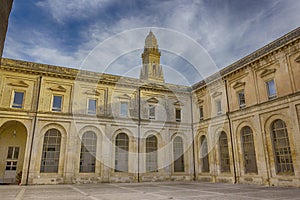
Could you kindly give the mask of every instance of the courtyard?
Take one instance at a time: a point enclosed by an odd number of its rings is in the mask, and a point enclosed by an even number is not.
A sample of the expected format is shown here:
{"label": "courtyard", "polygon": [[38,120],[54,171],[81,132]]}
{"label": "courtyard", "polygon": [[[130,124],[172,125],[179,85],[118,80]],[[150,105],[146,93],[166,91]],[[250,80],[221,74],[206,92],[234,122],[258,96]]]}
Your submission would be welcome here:
{"label": "courtyard", "polygon": [[129,183],[107,184],[92,184],[70,185],[43,185],[27,186],[5,185],[0,185],[0,199],[7,200],[31,200],[36,199],[75,200],[127,200],[174,199],[184,199],[188,200],[197,199],[207,199],[212,200],[216,199],[229,200],[246,199],[244,200],[257,199],[288,199],[293,200],[300,199],[300,189],[291,187],[268,187],[256,185],[233,184],[219,183],[187,182],[163,182],[158,183]]}

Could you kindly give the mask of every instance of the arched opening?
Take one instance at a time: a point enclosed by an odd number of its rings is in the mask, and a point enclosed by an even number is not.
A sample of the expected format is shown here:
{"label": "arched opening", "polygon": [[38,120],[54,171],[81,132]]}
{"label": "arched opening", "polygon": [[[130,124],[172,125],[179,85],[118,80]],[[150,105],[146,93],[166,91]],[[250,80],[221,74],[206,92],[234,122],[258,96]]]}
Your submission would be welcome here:
{"label": "arched opening", "polygon": [[157,140],[156,136],[152,135],[146,138],[146,171],[149,172],[157,172],[158,169],[157,164]]}
{"label": "arched opening", "polygon": [[174,172],[184,172],[184,156],[183,141],[181,137],[177,136],[174,140],[173,143],[173,147],[174,165]]}
{"label": "arched opening", "polygon": [[208,151],[207,140],[206,136],[202,135],[200,138],[200,154],[201,168],[201,172],[209,172],[209,162]]}
{"label": "arched opening", "polygon": [[291,152],[288,134],[287,128],[285,122],[279,119],[278,119],[274,121],[273,121],[270,128],[271,128],[271,133],[272,141],[274,156],[275,161],[276,173],[280,174],[284,174],[293,175],[294,173],[294,169]]}
{"label": "arched opening", "polygon": [[252,129],[248,126],[246,126],[241,129],[241,139],[243,154],[244,165],[245,173],[257,173],[257,167],[255,149],[253,136],[253,132]]}
{"label": "arched opening", "polygon": [[129,140],[128,136],[124,133],[119,133],[116,138],[115,145],[115,172],[128,172],[128,163],[129,153],[128,155],[129,147]]}
{"label": "arched opening", "polygon": [[26,146],[27,136],[27,130],[25,126],[21,123],[16,121],[10,121],[3,124],[0,128],[0,157],[2,158],[0,161],[0,183],[9,184],[17,184],[21,182],[22,173]]}
{"label": "arched opening", "polygon": [[97,141],[97,137],[95,133],[91,131],[88,131],[84,133],[81,140],[81,146],[80,161],[80,165],[79,172],[84,173],[93,173],[95,172],[96,158]]}
{"label": "arched opening", "polygon": [[226,133],[223,131],[222,131],[219,138],[219,143],[220,161],[220,171],[223,172],[230,172],[230,162],[228,142]]}

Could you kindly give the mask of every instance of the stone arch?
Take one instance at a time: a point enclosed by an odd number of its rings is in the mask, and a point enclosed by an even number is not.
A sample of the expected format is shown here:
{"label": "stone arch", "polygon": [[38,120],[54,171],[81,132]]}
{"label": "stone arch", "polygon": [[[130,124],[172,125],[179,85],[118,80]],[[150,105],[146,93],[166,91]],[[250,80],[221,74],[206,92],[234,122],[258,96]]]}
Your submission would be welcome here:
{"label": "stone arch", "polygon": [[[266,119],[264,129],[266,141],[267,145],[267,149],[269,157],[269,163],[271,167],[271,173],[275,176],[277,175],[278,171],[276,164],[275,152],[272,133],[272,127],[271,127],[275,121],[280,120],[284,122],[287,133],[288,141],[289,142],[290,154],[292,160],[293,166],[296,160],[295,153],[295,149],[292,132],[292,126],[285,116],[281,114],[275,114],[270,116]],[[291,173],[289,175],[294,173],[294,168]],[[295,167],[294,165],[293,168]]]}
{"label": "stone arch", "polygon": [[[0,157],[2,158],[0,161],[0,182],[5,183],[12,183],[16,184],[21,182],[21,179],[16,180],[16,175],[22,172],[28,171],[26,170],[28,160],[27,160],[28,144],[30,143],[28,135],[28,130],[24,123],[18,120],[7,120],[1,124],[0,129]],[[25,173],[23,173],[22,180],[25,178]]]}
{"label": "stone arch", "polygon": [[41,173],[40,171],[41,167],[42,153],[43,151],[44,137],[47,132],[48,131],[52,129],[58,130],[61,135],[60,153],[59,158],[59,163],[58,172],[53,176],[62,176],[64,172],[64,167],[66,164],[66,157],[67,135],[68,135],[67,131],[64,126],[58,123],[49,123],[45,125],[38,131],[38,133],[36,137],[39,140],[35,142],[39,145],[37,145],[37,149],[35,162],[37,162],[38,163],[34,164],[35,168],[34,170],[38,171],[41,176],[43,176],[47,177],[47,173]]}

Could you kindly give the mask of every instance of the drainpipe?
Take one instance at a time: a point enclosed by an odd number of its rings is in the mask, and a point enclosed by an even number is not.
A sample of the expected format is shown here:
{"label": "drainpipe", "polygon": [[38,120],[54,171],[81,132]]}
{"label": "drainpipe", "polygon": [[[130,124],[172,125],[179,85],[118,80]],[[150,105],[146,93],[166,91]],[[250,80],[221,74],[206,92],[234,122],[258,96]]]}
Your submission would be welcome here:
{"label": "drainpipe", "polygon": [[32,134],[31,145],[29,155],[29,157],[28,162],[29,160],[27,171],[26,177],[26,181],[25,185],[28,185],[29,173],[30,168],[31,164],[31,160],[33,148],[34,135],[35,135],[37,120],[37,115],[39,106],[40,92],[41,88],[42,76],[39,77],[38,88],[37,99],[36,103],[34,116],[33,123],[33,129]]}
{"label": "drainpipe", "polygon": [[193,138],[192,143],[193,160],[193,179],[195,182],[196,178],[196,173],[195,158],[195,143],[194,130],[193,123],[194,125],[193,121],[194,123],[193,116],[193,104],[192,91],[190,94],[191,110],[191,122],[192,138]]}
{"label": "drainpipe", "polygon": [[227,103],[227,107],[228,111],[227,110],[226,114],[228,121],[229,125],[230,139],[231,143],[232,157],[233,162],[234,178],[234,184],[238,183],[237,182],[236,170],[235,163],[235,159],[233,143],[233,137],[232,128],[231,124],[232,126],[231,120],[229,116],[230,110],[228,94],[227,81],[228,80],[224,80],[225,84],[226,98]]}
{"label": "drainpipe", "polygon": [[140,130],[141,120],[141,116],[140,112],[141,110],[140,105],[141,107],[140,103],[141,105],[140,91],[140,87],[138,87],[138,145],[137,143],[138,147],[138,182],[140,182]]}

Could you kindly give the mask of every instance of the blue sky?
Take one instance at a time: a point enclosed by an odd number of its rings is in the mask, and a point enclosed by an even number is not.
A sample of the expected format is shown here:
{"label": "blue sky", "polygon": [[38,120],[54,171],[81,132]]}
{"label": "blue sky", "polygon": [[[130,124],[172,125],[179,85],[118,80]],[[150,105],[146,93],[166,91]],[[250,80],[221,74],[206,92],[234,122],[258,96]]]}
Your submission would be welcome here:
{"label": "blue sky", "polygon": [[[3,56],[5,57],[49,64],[90,70],[134,77],[138,77],[141,63],[140,55],[143,50],[144,39],[151,28],[158,39],[159,46],[162,50],[162,63],[165,73],[166,82],[187,85],[193,84],[202,78],[228,65],[281,36],[298,27],[300,23],[300,1],[296,0],[200,0],[196,1],[188,0],[144,1],[106,0],[15,0],[9,21],[9,26]],[[195,46],[189,42],[192,41],[198,44]]]}

